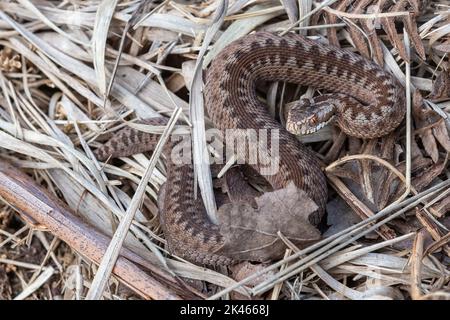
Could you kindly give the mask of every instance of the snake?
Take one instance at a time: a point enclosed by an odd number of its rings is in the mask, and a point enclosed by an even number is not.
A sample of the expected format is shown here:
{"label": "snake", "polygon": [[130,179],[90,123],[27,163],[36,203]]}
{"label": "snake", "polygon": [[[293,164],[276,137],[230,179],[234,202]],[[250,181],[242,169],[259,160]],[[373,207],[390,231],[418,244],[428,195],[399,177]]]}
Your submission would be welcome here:
{"label": "snake", "polygon": [[[269,32],[253,32],[229,43],[214,57],[206,72],[203,90],[205,109],[214,126],[220,130],[235,129],[276,130],[279,141],[279,168],[274,174],[263,176],[275,190],[281,189],[293,182],[297,188],[302,189],[316,204],[318,209],[309,216],[310,224],[317,225],[324,214],[328,196],[327,181],[317,156],[311,149],[300,142],[297,135],[314,132],[331,122],[347,135],[358,138],[371,139],[381,137],[395,130],[403,120],[405,113],[405,91],[397,78],[373,62],[349,50],[340,48],[294,33],[288,33],[282,36]],[[170,253],[197,264],[215,266],[235,264],[236,259],[225,250],[227,244],[219,226],[210,220],[195,191],[194,167],[192,163],[176,163],[166,156],[166,171],[167,179],[158,198],[160,221]],[[314,88],[323,94],[316,97],[300,99],[293,106],[288,114],[285,128],[272,116],[263,100],[258,97],[258,84],[264,81],[269,82],[281,81]],[[139,131],[128,126],[120,130],[109,140],[96,149],[95,154],[98,160],[125,156],[152,150],[158,141],[157,135]],[[146,125],[163,125],[168,122],[165,118],[142,119]],[[257,172],[262,172],[260,163],[248,164]],[[169,142],[166,149],[174,148]]]}

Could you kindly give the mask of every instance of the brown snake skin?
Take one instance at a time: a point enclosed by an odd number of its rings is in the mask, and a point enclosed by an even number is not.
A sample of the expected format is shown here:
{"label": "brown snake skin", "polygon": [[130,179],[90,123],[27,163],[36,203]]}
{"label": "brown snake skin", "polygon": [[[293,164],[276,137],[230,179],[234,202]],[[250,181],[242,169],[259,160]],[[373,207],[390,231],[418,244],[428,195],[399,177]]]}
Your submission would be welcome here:
{"label": "brown snake skin", "polygon": [[[230,128],[279,129],[280,170],[276,174],[265,177],[274,189],[283,188],[292,180],[298,188],[303,189],[319,205],[319,210],[309,218],[316,225],[324,213],[327,197],[327,187],[325,177],[314,154],[270,116],[265,105],[257,98],[255,81],[282,81],[310,86],[336,93],[325,96],[327,101],[333,107],[336,123],[346,134],[361,138],[373,138],[382,136],[397,128],[404,116],[404,90],[395,78],[375,64],[354,53],[310,40],[292,33],[281,37],[272,33],[260,32],[243,37],[227,46],[213,61],[207,73],[204,91],[206,108],[209,116],[217,128],[222,130]],[[194,173],[192,165],[176,165],[167,157],[167,178],[163,200],[159,198],[161,223],[171,252],[192,262],[210,265],[225,265],[234,262],[233,258],[222,254],[226,245],[218,227],[210,222],[198,200],[194,200]],[[99,160],[142,152],[153,148],[158,137],[128,128],[125,128],[95,152]],[[158,118],[144,121],[149,124],[164,124],[165,120]],[[259,172],[259,165],[252,165]]]}

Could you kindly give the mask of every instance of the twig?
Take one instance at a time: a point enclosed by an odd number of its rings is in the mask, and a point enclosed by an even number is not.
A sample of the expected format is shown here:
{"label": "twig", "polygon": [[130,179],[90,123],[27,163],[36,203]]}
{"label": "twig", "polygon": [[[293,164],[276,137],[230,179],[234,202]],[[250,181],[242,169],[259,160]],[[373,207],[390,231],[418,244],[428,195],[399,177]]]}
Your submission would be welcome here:
{"label": "twig", "polygon": [[421,281],[422,264],[423,252],[423,245],[425,233],[425,230],[420,230],[416,235],[413,246],[412,251],[411,261],[412,265],[411,272],[411,295],[412,299],[416,300],[421,298],[422,292],[420,287]]}
{"label": "twig", "polygon": [[[39,223],[46,226],[49,231],[71,246],[72,248],[98,264],[106,251],[108,241],[107,237],[92,228],[76,217],[66,205],[38,185],[29,177],[4,161],[0,159],[0,196],[15,209],[30,216]],[[137,293],[146,299],[181,299],[175,291],[177,281],[172,278],[172,283],[175,287],[170,288],[168,283],[163,283],[147,274],[124,256],[140,260],[137,255],[123,248],[122,255],[118,259],[113,271],[116,276]],[[153,266],[152,271],[166,281],[170,281],[171,277]],[[149,263],[142,262],[147,267],[152,267]]]}

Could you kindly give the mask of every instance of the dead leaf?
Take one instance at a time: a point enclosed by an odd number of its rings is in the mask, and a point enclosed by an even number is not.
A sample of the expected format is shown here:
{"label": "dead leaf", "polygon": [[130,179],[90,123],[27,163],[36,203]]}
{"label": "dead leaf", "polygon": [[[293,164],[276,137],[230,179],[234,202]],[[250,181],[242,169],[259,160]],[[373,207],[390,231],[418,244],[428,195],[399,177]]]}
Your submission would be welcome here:
{"label": "dead leaf", "polygon": [[416,126],[416,133],[422,141],[424,148],[425,152],[431,157],[434,163],[437,163],[439,159],[439,152],[435,137],[434,138],[433,133],[432,126],[430,126],[430,122],[433,118],[434,112],[427,107],[424,103],[423,99],[419,91],[417,89],[413,95],[413,107],[412,105],[413,116]]}
{"label": "dead leaf", "polygon": [[432,91],[429,96],[429,99],[435,102],[441,101],[449,98],[450,96],[450,71],[445,71],[444,69],[437,77],[433,83]]}
{"label": "dead leaf", "polygon": [[221,233],[225,239],[225,245],[221,252],[231,256],[236,259],[264,262],[281,257],[284,252],[285,246],[276,233],[281,233],[299,246],[303,246],[321,238],[319,230],[310,223],[308,217],[318,209],[314,201],[302,190],[297,188],[292,182],[287,187],[271,192],[264,193],[261,197],[255,198],[257,208],[253,208],[248,202],[241,202],[226,204],[219,208],[218,217]]}
{"label": "dead leaf", "polygon": [[349,206],[341,197],[336,197],[327,203],[327,223],[329,227],[322,236],[328,237],[337,233],[361,221],[361,219]]}
{"label": "dead leaf", "polygon": [[432,132],[431,128],[422,131],[419,135],[422,141],[425,151],[432,159],[435,164],[439,159],[439,153],[437,144]]}
{"label": "dead leaf", "polygon": [[433,134],[436,139],[444,149],[448,152],[450,152],[450,140],[449,133],[446,127],[444,119],[443,119],[438,122],[436,126],[434,126],[432,130]]}
{"label": "dead leaf", "polygon": [[430,167],[423,171],[422,174],[415,178],[414,178],[412,182],[416,190],[420,191],[424,189],[426,187],[437,177],[441,174],[446,167],[447,162],[443,161],[442,162],[434,164]]}
{"label": "dead leaf", "polygon": [[[230,269],[233,279],[239,282],[240,281],[266,268],[268,266],[265,264],[260,264],[262,263],[254,264],[250,262],[246,261],[232,266]],[[251,288],[265,281],[274,276],[275,272],[271,271],[265,273],[258,277],[251,280],[246,283],[246,286]],[[232,300],[248,300],[251,299],[237,292],[233,291],[230,295]],[[252,300],[261,300],[261,297],[253,297]]]}
{"label": "dead leaf", "polygon": [[450,211],[450,196],[447,197],[433,205],[433,209],[437,212],[439,217],[443,217],[446,213]]}

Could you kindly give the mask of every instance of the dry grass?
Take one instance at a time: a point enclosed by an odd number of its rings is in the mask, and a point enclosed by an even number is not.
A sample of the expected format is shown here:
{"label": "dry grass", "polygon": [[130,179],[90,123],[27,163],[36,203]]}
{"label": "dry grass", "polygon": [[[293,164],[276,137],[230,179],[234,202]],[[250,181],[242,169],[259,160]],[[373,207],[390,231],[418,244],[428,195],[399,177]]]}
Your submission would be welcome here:
{"label": "dry grass", "polygon": [[[365,34],[367,30],[357,24],[367,20],[405,17],[404,10],[377,15],[346,12],[331,6],[338,1],[228,1],[145,1],[92,1],[60,2],[24,0],[1,0],[0,6],[0,157],[26,172],[41,186],[65,201],[79,216],[113,239],[101,264],[97,265],[25,217],[19,215],[5,202],[0,202],[0,299],[72,299],[97,298],[114,299],[141,298],[109,274],[122,245],[171,275],[178,277],[210,299],[236,297],[236,289],[241,297],[260,296],[272,299],[450,299],[449,246],[449,171],[447,166],[450,99],[429,99],[437,75],[449,70],[448,57],[450,50],[450,6],[433,0],[416,19],[418,34],[402,33],[398,36],[411,60],[405,63],[389,37],[379,29],[383,63],[406,87],[408,96],[420,89],[429,110],[434,110],[443,125],[419,126],[413,110],[414,102],[408,99],[407,120],[392,137],[380,141],[393,147],[391,157],[380,147],[346,138],[328,127],[304,139],[328,165],[326,172],[336,192],[330,195],[330,206],[336,206],[340,219],[330,229],[325,239],[307,248],[299,249],[280,234],[288,249],[283,259],[262,267],[248,277],[235,279],[228,269],[214,270],[195,265],[168,254],[159,222],[157,208],[157,191],[166,179],[159,148],[153,155],[140,154],[113,162],[99,163],[91,152],[119,128],[127,125],[162,134],[161,146],[177,119],[183,123],[174,130],[192,129],[199,184],[209,214],[214,221],[216,207],[211,174],[204,161],[205,131],[212,124],[203,112],[202,70],[227,43],[255,30],[310,32],[325,39],[334,28],[341,46],[353,50],[352,26]],[[311,87],[306,90],[279,83],[268,85],[266,99],[272,111],[282,118],[285,100],[316,93]],[[159,115],[171,117],[173,121],[167,128],[149,128],[132,122],[137,118],[151,118]],[[336,23],[311,25],[312,17],[323,9],[338,16]],[[422,61],[410,45],[410,40],[423,43],[427,59]],[[348,174],[357,167],[359,185]],[[354,221],[353,210],[368,219]],[[377,190],[377,179],[386,183]],[[388,190],[385,201],[376,201]]]}

